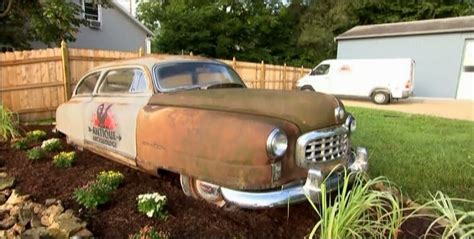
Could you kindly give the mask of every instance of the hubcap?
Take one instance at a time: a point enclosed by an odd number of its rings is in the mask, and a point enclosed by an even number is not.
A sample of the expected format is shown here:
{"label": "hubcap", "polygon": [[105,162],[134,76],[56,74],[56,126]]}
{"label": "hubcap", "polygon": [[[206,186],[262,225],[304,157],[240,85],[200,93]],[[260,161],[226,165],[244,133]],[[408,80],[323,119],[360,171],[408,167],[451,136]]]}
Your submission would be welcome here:
{"label": "hubcap", "polygon": [[193,197],[197,199],[202,199],[210,203],[212,203],[220,207],[225,206],[225,201],[224,201],[220,191],[220,186],[214,184],[199,180],[183,175],[180,176],[180,181],[182,188],[183,192],[188,196]]}
{"label": "hubcap", "polygon": [[374,98],[376,102],[380,103],[384,102],[386,97],[385,95],[381,93],[377,93]]}

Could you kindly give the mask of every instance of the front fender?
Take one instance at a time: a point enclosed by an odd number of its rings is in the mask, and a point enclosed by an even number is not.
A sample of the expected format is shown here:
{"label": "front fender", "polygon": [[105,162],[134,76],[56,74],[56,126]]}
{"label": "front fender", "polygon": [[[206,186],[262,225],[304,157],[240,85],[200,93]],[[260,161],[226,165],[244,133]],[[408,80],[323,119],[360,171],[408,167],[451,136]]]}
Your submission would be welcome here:
{"label": "front fender", "polygon": [[[298,168],[293,159],[295,142],[299,131],[294,124],[277,119],[247,114],[209,110],[153,105],[149,105],[139,112],[137,124],[137,165],[146,171],[155,172],[158,168],[162,168],[212,183],[236,189],[262,189],[274,187],[295,179],[305,177],[307,170]],[[266,150],[266,139],[274,127],[279,127],[285,131],[289,137],[289,147],[286,155],[277,160],[282,162],[282,176],[276,181],[272,180],[272,161],[268,158]]]}

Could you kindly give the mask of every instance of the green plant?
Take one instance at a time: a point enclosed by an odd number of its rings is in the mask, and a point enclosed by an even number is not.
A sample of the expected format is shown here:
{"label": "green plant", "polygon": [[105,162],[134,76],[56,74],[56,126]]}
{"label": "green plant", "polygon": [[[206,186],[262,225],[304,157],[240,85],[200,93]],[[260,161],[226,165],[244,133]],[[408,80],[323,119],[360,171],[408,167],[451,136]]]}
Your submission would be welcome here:
{"label": "green plant", "polygon": [[28,149],[30,141],[26,138],[19,138],[21,139],[16,139],[12,141],[11,147],[18,150],[24,150]]}
{"label": "green plant", "polygon": [[114,189],[115,189],[122,183],[124,179],[124,175],[122,173],[115,171],[104,171],[100,172],[97,178],[97,182],[107,185]]}
{"label": "green plant", "polygon": [[94,209],[98,206],[106,203],[110,200],[110,196],[113,191],[123,182],[124,178],[123,174],[119,172],[113,171],[101,171],[94,182],[92,181],[80,188],[75,190],[73,194],[73,198],[81,205],[88,209]]}
{"label": "green plant", "polygon": [[461,201],[465,203],[474,203],[474,201],[467,200],[461,199],[454,199],[449,197],[441,192],[437,191],[435,195],[431,195],[431,200],[424,204],[419,208],[427,208],[431,210],[439,216],[435,216],[433,221],[430,225],[426,233],[424,238],[434,236],[428,234],[436,224],[440,224],[444,229],[441,235],[434,235],[443,238],[457,238],[466,239],[474,237],[474,211],[465,211],[455,207],[453,204],[454,201]]}
{"label": "green plant", "polygon": [[70,151],[72,152],[61,152],[53,157],[53,163],[56,167],[61,168],[67,168],[71,167],[74,163],[76,159],[76,156],[74,151]]}
{"label": "green plant", "polygon": [[162,195],[158,193],[152,193],[148,194],[142,194],[137,197],[138,207],[138,211],[145,214],[149,217],[155,217],[161,219],[166,219],[167,215],[167,211],[165,209],[166,202],[167,200],[166,196]]}
{"label": "green plant", "polygon": [[96,181],[93,181],[80,188],[75,190],[73,194],[73,198],[81,205],[88,209],[94,209],[98,206],[107,203],[110,199],[110,194],[113,189],[108,185],[103,184]]}
{"label": "green plant", "polygon": [[35,131],[31,131],[26,134],[26,138],[31,141],[36,142],[38,142],[46,138],[47,135],[46,132],[45,132],[41,130],[33,130]]}
{"label": "green plant", "polygon": [[13,113],[7,109],[7,108],[2,105],[0,105],[0,141],[4,141],[8,139],[9,137],[14,138],[19,135],[15,124],[13,118]]}
{"label": "green plant", "polygon": [[42,159],[46,157],[46,152],[40,147],[35,147],[27,151],[26,155],[27,159],[28,159],[32,161],[37,161]]}
{"label": "green plant", "polygon": [[146,227],[141,228],[140,231],[135,234],[129,236],[129,239],[165,239],[169,237],[168,235],[160,231],[157,231],[154,227],[148,226],[144,226]]}
{"label": "green plant", "polygon": [[49,152],[53,152],[58,151],[62,149],[62,144],[60,140],[61,139],[56,138],[53,138],[43,141],[41,146],[45,151]]}
{"label": "green plant", "polygon": [[[321,201],[319,207],[314,204],[309,196],[307,196],[310,203],[321,219],[313,228],[310,234],[312,239],[318,231],[319,238],[397,238],[400,227],[404,219],[400,202],[391,192],[374,190],[376,185],[390,183],[385,178],[381,177],[370,179],[364,175],[345,172],[341,187],[338,191],[334,201],[329,198],[324,182],[321,187]],[[352,179],[354,179],[354,182],[350,188]]]}

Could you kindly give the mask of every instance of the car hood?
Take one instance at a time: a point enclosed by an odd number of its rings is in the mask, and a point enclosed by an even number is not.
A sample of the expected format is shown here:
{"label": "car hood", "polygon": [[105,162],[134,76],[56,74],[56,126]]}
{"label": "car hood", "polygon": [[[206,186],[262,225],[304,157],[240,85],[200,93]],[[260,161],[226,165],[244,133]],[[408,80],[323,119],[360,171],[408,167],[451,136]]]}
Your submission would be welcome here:
{"label": "car hood", "polygon": [[292,122],[298,126],[302,133],[339,124],[335,116],[335,109],[339,104],[336,98],[326,94],[313,92],[291,91],[282,91],[272,90],[231,88],[231,89],[194,90],[166,93],[159,93],[152,96],[149,102],[150,105],[163,105],[179,107],[183,107],[231,112],[243,113],[276,118]]}

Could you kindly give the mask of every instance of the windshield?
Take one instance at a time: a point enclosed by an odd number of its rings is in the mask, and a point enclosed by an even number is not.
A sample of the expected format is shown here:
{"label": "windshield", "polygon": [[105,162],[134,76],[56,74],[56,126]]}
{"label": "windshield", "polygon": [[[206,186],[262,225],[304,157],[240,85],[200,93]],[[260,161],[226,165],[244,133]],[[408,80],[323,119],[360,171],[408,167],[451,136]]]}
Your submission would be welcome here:
{"label": "windshield", "polygon": [[236,72],[226,65],[204,62],[177,62],[158,66],[154,69],[156,78],[155,80],[159,89],[163,91],[170,91],[182,89],[203,89],[214,88],[245,87],[245,85]]}

